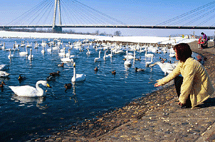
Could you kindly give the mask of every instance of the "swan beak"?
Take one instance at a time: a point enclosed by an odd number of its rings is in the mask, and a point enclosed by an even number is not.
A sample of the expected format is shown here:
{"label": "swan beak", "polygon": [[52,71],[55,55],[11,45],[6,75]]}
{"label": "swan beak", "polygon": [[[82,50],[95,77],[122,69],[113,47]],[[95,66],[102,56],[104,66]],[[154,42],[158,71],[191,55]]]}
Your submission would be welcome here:
{"label": "swan beak", "polygon": [[48,84],[47,82],[47,87],[49,88],[53,88]]}
{"label": "swan beak", "polygon": [[73,66],[75,67],[76,65],[74,62]]}

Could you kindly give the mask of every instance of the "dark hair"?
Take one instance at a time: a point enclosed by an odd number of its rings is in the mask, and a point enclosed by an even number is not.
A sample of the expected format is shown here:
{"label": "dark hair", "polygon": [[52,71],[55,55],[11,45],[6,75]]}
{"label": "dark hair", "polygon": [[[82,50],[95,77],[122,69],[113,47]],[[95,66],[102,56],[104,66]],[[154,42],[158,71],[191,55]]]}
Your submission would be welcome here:
{"label": "dark hair", "polygon": [[178,59],[179,60],[183,62],[185,62],[187,58],[191,57],[192,53],[192,51],[190,47],[187,43],[181,43],[176,45],[172,48],[175,50],[175,48],[177,53]]}
{"label": "dark hair", "polygon": [[201,32],[202,35],[205,35],[203,34],[205,33]]}

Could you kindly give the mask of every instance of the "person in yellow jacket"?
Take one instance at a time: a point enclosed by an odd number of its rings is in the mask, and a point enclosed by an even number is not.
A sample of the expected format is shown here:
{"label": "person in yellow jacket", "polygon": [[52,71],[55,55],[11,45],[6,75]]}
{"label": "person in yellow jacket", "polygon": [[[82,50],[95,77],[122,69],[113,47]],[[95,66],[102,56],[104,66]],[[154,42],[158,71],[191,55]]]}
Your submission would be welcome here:
{"label": "person in yellow jacket", "polygon": [[[213,94],[214,90],[208,74],[206,70],[202,64],[198,61],[194,59],[191,57],[192,53],[192,52],[189,45],[185,43],[181,43],[176,45],[172,48],[175,50],[176,57],[176,60],[179,60],[179,62],[175,69],[167,76],[157,81],[154,86],[157,87],[165,84],[174,79],[177,93],[179,98],[179,105],[183,108],[188,108],[192,107],[193,108],[198,105],[202,103],[206,100]],[[179,76],[181,73],[182,77]]]}

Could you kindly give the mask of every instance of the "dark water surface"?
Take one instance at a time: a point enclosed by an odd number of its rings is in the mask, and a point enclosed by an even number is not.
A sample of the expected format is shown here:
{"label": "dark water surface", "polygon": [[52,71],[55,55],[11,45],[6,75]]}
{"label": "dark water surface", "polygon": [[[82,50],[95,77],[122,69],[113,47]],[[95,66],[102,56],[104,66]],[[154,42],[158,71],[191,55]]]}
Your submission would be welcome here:
{"label": "dark water surface", "polygon": [[[98,56],[98,52],[90,46],[91,55],[87,56],[86,53],[86,46],[83,52],[73,48],[71,51],[71,55],[76,55],[75,61],[76,63],[76,72],[86,74],[86,81],[74,84],[71,89],[70,89],[65,92],[64,83],[71,83],[71,79],[73,75],[73,67],[71,63],[65,65],[64,69],[57,66],[61,63],[61,61],[57,50],[50,53],[46,51],[45,55],[41,53],[42,48],[41,45],[38,49],[34,49],[34,42],[37,41],[41,44],[42,39],[1,39],[0,40],[6,44],[6,48],[12,48],[15,41],[20,44],[23,41],[33,43],[32,51],[33,57],[34,55],[32,62],[25,57],[19,56],[18,51],[12,52],[15,57],[10,60],[8,57],[9,53],[8,51],[0,50],[0,64],[9,64],[9,70],[5,70],[10,74],[10,79],[1,78],[5,83],[4,90],[0,94],[0,141],[21,141],[29,139],[35,135],[46,135],[58,130],[62,130],[69,125],[74,125],[83,121],[86,119],[91,119],[103,113],[125,105],[134,99],[141,97],[145,94],[157,89],[153,87],[157,79],[164,77],[164,73],[160,70],[159,66],[156,66],[152,69],[145,67],[144,51],[143,53],[136,52],[136,57],[140,56],[144,60],[134,62],[131,67],[125,69],[123,58],[124,54],[114,54],[111,61],[110,57],[105,61],[94,63],[94,58]],[[45,90],[47,90],[45,97],[32,98],[16,96],[8,86],[12,86],[27,85],[34,86],[38,80],[46,80],[50,73],[60,71],[60,76],[56,77],[56,81],[49,81],[49,84],[53,87],[48,89],[43,86],[40,86]],[[174,62],[175,58],[170,58],[168,53],[162,53],[160,54],[155,54],[154,61],[158,61],[160,56]],[[134,70],[135,67],[146,68],[145,72],[140,72],[136,73]],[[19,74],[21,74],[27,78],[23,82],[19,83],[18,78]],[[65,45],[69,42],[73,42],[78,40],[62,40],[65,48],[68,49]],[[117,71],[115,76],[111,74],[112,69]],[[99,71],[95,73],[94,68],[98,65]],[[19,47],[20,51],[25,51],[25,47]],[[102,49],[101,55],[103,58],[104,52]],[[31,48],[27,48],[29,52]],[[48,39],[43,39],[45,42]],[[47,45],[45,49],[49,48]]]}

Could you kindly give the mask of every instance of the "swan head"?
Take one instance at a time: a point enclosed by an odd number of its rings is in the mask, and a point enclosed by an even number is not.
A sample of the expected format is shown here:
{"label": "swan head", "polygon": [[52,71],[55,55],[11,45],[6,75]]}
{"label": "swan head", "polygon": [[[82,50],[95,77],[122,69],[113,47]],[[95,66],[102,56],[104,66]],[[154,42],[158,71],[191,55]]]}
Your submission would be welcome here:
{"label": "swan head", "polygon": [[41,81],[41,83],[44,87],[45,86],[49,88],[52,88],[48,83],[47,81]]}
{"label": "swan head", "polygon": [[76,66],[75,61],[73,64],[74,69]]}

